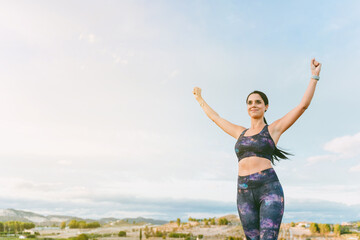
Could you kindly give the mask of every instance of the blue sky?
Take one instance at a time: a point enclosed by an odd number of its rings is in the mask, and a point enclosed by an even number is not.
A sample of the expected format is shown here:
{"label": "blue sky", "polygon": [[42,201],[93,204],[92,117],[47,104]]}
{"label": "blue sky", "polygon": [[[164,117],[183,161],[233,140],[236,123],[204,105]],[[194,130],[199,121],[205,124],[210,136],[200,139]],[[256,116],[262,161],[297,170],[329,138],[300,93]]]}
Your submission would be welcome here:
{"label": "blue sky", "polygon": [[341,222],[360,219],[360,132],[357,94],[360,84],[357,79],[360,53],[360,18],[358,14],[360,5],[357,1],[300,1],[105,1],[39,1],[31,3],[24,1],[4,1],[0,10],[1,51],[0,126],[0,154],[2,170],[0,192],[0,208],[14,208],[46,214],[62,214],[96,218],[105,217],[150,217],[167,220],[221,216],[230,213],[237,214],[236,203],[237,158],[234,149],[236,140],[224,132],[207,117],[192,95],[192,89],[196,86],[201,87],[204,100],[222,117],[236,124],[249,127],[250,122],[245,103],[246,96],[253,90],[262,90],[269,97],[269,108],[265,116],[269,124],[281,117],[300,103],[311,77],[310,60],[314,57],[323,64],[319,82],[310,106],[297,122],[281,136],[277,146],[293,153],[290,161],[282,161],[274,166],[284,190],[285,202],[284,222],[297,221]]}

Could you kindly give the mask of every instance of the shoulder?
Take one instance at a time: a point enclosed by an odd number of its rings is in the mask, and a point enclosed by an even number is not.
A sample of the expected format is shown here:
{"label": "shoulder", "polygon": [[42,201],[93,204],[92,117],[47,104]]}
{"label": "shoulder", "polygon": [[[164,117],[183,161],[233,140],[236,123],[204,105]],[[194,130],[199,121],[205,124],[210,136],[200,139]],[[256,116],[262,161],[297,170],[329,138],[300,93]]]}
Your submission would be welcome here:
{"label": "shoulder", "polygon": [[242,134],[243,135],[247,129],[248,128],[246,128],[242,126],[238,126],[238,131],[236,135],[237,137],[238,140]]}

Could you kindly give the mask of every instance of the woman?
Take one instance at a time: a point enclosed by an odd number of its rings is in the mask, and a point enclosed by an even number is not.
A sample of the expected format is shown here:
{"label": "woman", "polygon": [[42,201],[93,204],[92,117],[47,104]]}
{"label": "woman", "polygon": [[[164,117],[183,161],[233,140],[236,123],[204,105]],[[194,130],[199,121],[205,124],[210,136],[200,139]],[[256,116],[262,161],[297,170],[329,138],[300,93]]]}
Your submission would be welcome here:
{"label": "woman", "polygon": [[277,239],[284,210],[284,196],[282,187],[274,170],[271,164],[274,164],[274,158],[279,162],[278,158],[287,159],[286,154],[290,154],[278,149],[276,146],[280,137],[304,112],[308,107],[313,97],[321,68],[321,63],[318,63],[314,57],[311,61],[311,67],[312,77],[300,104],[293,109],[281,118],[268,125],[265,119],[264,114],[269,107],[267,98],[265,94],[259,91],[255,91],[249,94],[246,100],[248,113],[251,118],[251,126],[247,130],[245,127],[233,124],[219,116],[201,97],[201,89],[197,87],[194,88],[193,93],[196,99],[207,115],[214,122],[227,133],[236,139],[235,149],[238,161],[237,207],[242,226],[247,239]]}

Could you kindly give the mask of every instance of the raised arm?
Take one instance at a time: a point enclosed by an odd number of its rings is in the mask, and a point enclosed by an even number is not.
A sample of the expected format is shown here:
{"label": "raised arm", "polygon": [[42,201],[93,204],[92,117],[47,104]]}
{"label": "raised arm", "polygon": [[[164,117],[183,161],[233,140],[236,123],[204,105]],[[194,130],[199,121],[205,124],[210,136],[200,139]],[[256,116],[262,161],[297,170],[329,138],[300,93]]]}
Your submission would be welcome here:
{"label": "raised arm", "polygon": [[[289,128],[305,111],[308,108],[313,97],[318,80],[317,80],[312,77],[310,80],[309,84],[301,101],[300,104],[293,109],[284,116],[281,118],[275,121],[271,124],[273,129],[274,133],[279,136]],[[315,58],[313,58],[310,63],[311,67],[312,76],[319,76],[322,64],[315,61]]]}
{"label": "raised arm", "polygon": [[232,123],[228,121],[223,118],[210,107],[201,96],[201,88],[197,87],[196,86],[193,90],[193,94],[194,94],[196,100],[197,100],[207,116],[217,125],[224,131],[236,139],[238,139],[238,138],[243,130],[245,130],[245,128],[241,126]]}

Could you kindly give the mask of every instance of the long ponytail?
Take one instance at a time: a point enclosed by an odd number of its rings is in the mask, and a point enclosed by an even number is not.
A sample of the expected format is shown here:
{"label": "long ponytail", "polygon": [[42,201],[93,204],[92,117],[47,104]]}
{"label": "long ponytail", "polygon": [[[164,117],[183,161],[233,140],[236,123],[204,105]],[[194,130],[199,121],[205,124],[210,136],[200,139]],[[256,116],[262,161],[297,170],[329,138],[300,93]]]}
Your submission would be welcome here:
{"label": "long ponytail", "polygon": [[[273,154],[271,157],[271,161],[274,166],[275,164],[274,159],[278,161],[280,161],[280,159],[290,159],[285,155],[294,155],[290,153],[280,149],[276,146],[275,145],[275,149]],[[248,96],[246,100],[246,104],[248,99],[251,94],[256,93],[260,95],[263,100],[266,106],[269,102],[267,97],[263,92],[255,90],[256,91],[251,92]],[[264,115],[264,117],[263,117],[265,124],[267,124],[267,122]]]}

